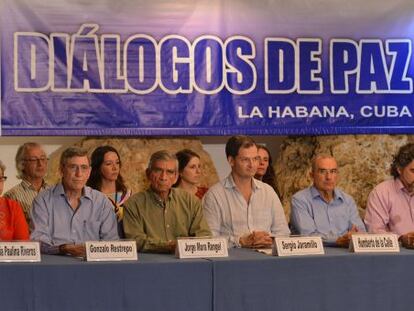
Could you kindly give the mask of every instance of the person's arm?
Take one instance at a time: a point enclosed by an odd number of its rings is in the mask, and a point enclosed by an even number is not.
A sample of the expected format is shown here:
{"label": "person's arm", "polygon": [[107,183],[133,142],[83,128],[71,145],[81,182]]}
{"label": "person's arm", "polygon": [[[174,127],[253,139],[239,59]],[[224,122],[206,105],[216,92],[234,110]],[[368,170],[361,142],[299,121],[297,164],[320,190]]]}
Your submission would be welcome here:
{"label": "person's arm", "polygon": [[156,238],[151,238],[146,235],[144,228],[144,222],[136,206],[137,202],[133,199],[133,201],[130,200],[125,203],[124,208],[124,218],[123,222],[125,235],[126,238],[133,239],[136,241],[137,247],[138,250],[144,252],[169,253],[173,252],[175,249],[176,241],[168,241]]}
{"label": "person's arm", "polygon": [[44,196],[38,196],[34,199],[31,211],[31,217],[33,226],[33,230],[30,236],[31,240],[39,241],[40,243],[41,252],[45,254],[59,254],[59,245],[53,245],[51,236],[49,230],[48,222],[49,216],[49,212],[47,209],[47,205]]}
{"label": "person's arm", "polygon": [[368,197],[365,218],[364,220],[367,227],[368,232],[373,233],[384,233],[388,232],[389,214],[387,207],[388,203],[384,197],[374,188]]}
{"label": "person's arm", "polygon": [[197,236],[201,237],[206,236],[211,236],[212,234],[206,221],[203,214],[203,211],[200,200],[195,197],[189,195],[190,199],[189,204],[191,205],[193,212],[193,217],[189,230],[189,236]]}
{"label": "person's arm", "polygon": [[271,204],[273,220],[272,221],[271,232],[273,235],[282,236],[289,236],[291,232],[288,226],[286,218],[281,201],[280,200],[276,193],[272,190],[271,195]]}
{"label": "person's arm", "polygon": [[29,228],[27,223],[22,209],[20,205],[17,201],[9,200],[9,204],[13,205],[11,207],[13,211],[13,222],[14,220],[13,227],[14,230],[13,235],[13,240],[29,240],[30,237],[29,232]]}

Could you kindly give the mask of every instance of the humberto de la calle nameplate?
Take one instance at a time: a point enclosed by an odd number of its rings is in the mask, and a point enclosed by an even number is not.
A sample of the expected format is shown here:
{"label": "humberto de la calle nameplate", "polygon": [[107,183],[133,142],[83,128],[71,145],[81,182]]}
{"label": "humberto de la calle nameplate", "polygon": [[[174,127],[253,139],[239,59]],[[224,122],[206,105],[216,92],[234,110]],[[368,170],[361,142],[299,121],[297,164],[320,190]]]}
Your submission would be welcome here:
{"label": "humberto de la calle nameplate", "polygon": [[219,238],[206,238],[193,237],[189,238],[177,238],[176,256],[181,259],[184,258],[197,258],[220,257],[228,257],[227,239],[218,237]]}
{"label": "humberto de la calle nameplate", "polygon": [[324,250],[322,241],[321,237],[317,236],[297,236],[295,237],[275,237],[273,247],[273,255],[278,256],[287,256],[310,255],[319,255],[324,254]]}
{"label": "humberto de la calle nameplate", "polygon": [[398,239],[398,235],[391,233],[372,234],[364,233],[358,234],[354,233],[351,240],[350,247],[351,252],[359,253],[380,252],[399,252],[400,250]]}
{"label": "humberto de la calle nameplate", "polygon": [[0,262],[41,262],[40,251],[40,246],[39,242],[31,241],[14,241],[12,242],[0,242]]}
{"label": "humberto de la calle nameplate", "polygon": [[136,241],[124,241],[89,241],[85,242],[86,252],[86,257],[87,261],[118,261],[137,260],[138,258],[137,254]]}

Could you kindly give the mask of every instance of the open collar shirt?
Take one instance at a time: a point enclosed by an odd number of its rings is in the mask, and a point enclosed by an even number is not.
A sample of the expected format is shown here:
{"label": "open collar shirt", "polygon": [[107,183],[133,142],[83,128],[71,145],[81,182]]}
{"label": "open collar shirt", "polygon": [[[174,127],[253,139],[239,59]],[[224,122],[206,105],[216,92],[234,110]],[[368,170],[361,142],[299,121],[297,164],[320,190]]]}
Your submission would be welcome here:
{"label": "open collar shirt", "polygon": [[228,238],[229,246],[239,246],[239,240],[241,236],[257,231],[265,231],[273,235],[289,235],[290,233],[281,203],[275,191],[268,185],[258,180],[252,178],[252,194],[248,203],[237,187],[231,174],[220,182],[211,187],[203,199],[203,207],[205,216],[212,232],[214,236],[223,236]]}
{"label": "open collar shirt", "polygon": [[313,186],[297,192],[292,198],[291,211],[291,224],[295,233],[303,235],[319,235],[327,242],[335,242],[337,238],[345,234],[355,225],[359,231],[366,232],[365,227],[360,217],[355,203],[351,196],[350,196],[338,188],[334,189],[334,193],[333,200],[329,202],[325,201],[318,190]]}
{"label": "open collar shirt", "polygon": [[369,232],[376,233],[393,232],[400,236],[401,235],[414,231],[414,195],[412,195],[407,191],[399,178],[393,178],[385,181],[376,186],[369,195],[367,203],[366,214],[364,219]]}
{"label": "open collar shirt", "polygon": [[139,250],[145,252],[161,252],[166,251],[166,247],[170,241],[174,241],[180,237],[185,237],[196,236],[200,237],[211,236],[211,233],[204,218],[200,200],[193,195],[179,188],[172,188],[165,202],[151,189],[132,195],[125,204],[124,226],[125,236],[128,238],[135,239]]}
{"label": "open collar shirt", "polygon": [[53,253],[57,252],[56,246],[64,244],[79,244],[89,240],[117,240],[118,238],[116,217],[111,203],[107,197],[102,193],[86,186],[84,187],[78,208],[75,211],[70,205],[61,183],[53,187],[40,193],[35,199],[33,203],[32,214],[32,220],[34,225],[34,229],[31,235],[32,240],[41,241],[45,253]]}

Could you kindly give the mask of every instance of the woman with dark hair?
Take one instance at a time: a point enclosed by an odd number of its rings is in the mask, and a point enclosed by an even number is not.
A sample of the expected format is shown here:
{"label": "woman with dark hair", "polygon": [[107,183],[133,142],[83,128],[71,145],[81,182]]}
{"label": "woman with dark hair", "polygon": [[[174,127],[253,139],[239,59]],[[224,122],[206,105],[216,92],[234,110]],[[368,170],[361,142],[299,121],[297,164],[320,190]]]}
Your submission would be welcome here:
{"label": "woman with dark hair", "polygon": [[255,176],[255,178],[264,182],[265,183],[269,184],[275,191],[278,195],[279,196],[278,190],[277,189],[277,185],[276,178],[274,170],[272,163],[272,158],[270,154],[270,151],[263,145],[257,145],[258,151],[258,158],[259,158],[257,170]]}
{"label": "woman with dark hair", "polygon": [[132,191],[128,190],[120,173],[121,166],[121,162],[119,154],[117,150],[111,146],[106,145],[98,147],[94,150],[91,156],[91,173],[87,183],[87,186],[102,192],[107,195],[114,205],[115,212],[117,216],[118,222],[121,222],[123,217],[123,207],[122,205],[129,197]]}
{"label": "woman with dark hair", "polygon": [[[21,240],[29,240],[29,229],[22,208],[18,202],[8,198],[0,197],[0,241]],[[3,192],[4,182],[7,178],[4,174],[6,168],[0,160],[0,194]]]}
{"label": "woman with dark hair", "polygon": [[188,149],[184,149],[176,153],[179,169],[179,176],[177,181],[174,187],[182,188],[184,190],[195,195],[200,199],[204,196],[208,189],[209,188],[203,187],[199,187],[200,179],[202,175],[201,169],[200,156],[195,152]]}

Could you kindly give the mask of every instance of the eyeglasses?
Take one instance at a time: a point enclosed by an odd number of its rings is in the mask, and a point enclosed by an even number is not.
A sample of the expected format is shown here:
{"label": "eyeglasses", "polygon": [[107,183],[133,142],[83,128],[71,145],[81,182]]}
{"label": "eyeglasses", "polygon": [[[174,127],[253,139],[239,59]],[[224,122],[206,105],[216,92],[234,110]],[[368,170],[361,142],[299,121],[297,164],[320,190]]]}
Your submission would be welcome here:
{"label": "eyeglasses", "polygon": [[90,168],[90,166],[88,165],[84,165],[68,164],[70,165],[65,165],[65,166],[70,172],[74,173],[78,171],[78,170],[83,173],[88,171]]}
{"label": "eyeglasses", "polygon": [[323,175],[325,176],[329,174],[334,175],[338,174],[338,170],[336,169],[319,169],[317,170],[318,174]]}
{"label": "eyeglasses", "polygon": [[7,180],[7,176],[0,176],[0,182],[3,182]]}
{"label": "eyeglasses", "polygon": [[39,158],[34,157],[25,159],[24,160],[25,162],[34,163],[46,163],[49,159],[46,157],[43,156]]}

